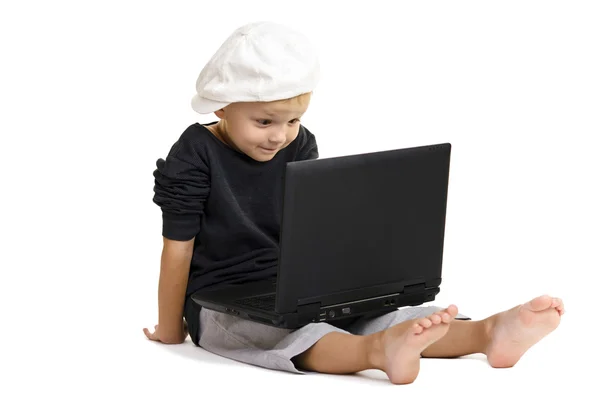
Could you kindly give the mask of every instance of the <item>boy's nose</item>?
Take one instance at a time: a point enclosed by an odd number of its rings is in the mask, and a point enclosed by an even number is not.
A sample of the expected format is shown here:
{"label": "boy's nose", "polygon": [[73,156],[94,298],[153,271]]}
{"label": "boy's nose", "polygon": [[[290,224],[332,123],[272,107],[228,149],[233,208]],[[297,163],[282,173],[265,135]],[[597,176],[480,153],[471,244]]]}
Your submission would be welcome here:
{"label": "boy's nose", "polygon": [[269,142],[273,144],[280,145],[284,143],[286,139],[286,134],[285,130],[278,130],[272,134],[269,139]]}

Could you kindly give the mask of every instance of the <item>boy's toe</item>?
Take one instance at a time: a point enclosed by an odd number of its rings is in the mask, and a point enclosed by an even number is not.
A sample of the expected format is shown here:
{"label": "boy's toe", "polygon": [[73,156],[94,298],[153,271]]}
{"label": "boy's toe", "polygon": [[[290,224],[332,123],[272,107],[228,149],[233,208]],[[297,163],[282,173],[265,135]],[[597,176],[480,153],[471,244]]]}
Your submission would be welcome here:
{"label": "boy's toe", "polygon": [[447,313],[453,318],[457,316],[458,314],[458,310],[457,306],[454,305],[450,305],[446,310]]}
{"label": "boy's toe", "polygon": [[412,330],[414,334],[420,334],[424,329],[420,324],[416,323],[413,326]]}
{"label": "boy's toe", "polygon": [[551,307],[553,300],[553,298],[547,295],[543,295],[536,298],[527,303],[527,308],[528,308],[532,311],[536,312],[545,310]]}
{"label": "boy's toe", "polygon": [[427,328],[431,327],[433,323],[432,322],[429,318],[424,318],[419,321],[419,325],[423,327],[423,328]]}

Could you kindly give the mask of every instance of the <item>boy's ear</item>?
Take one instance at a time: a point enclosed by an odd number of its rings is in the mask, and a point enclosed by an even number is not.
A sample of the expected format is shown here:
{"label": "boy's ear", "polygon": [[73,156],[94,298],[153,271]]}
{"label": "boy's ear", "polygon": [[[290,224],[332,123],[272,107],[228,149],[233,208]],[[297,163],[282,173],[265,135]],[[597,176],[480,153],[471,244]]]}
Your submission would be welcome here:
{"label": "boy's ear", "polygon": [[220,109],[214,112],[214,113],[219,119],[223,119],[224,117],[224,113],[225,115],[224,109]]}

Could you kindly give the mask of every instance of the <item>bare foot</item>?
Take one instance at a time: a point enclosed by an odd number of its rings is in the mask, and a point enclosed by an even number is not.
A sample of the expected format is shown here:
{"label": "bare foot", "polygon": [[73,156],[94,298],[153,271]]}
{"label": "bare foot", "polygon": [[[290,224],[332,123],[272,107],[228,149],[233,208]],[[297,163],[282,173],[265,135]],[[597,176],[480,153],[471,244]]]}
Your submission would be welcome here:
{"label": "bare foot", "polygon": [[486,320],[488,334],[490,338],[486,351],[488,361],[493,368],[505,368],[514,366],[528,349],[557,328],[564,313],[564,307],[561,299],[543,295],[528,302],[501,313],[494,315]]}
{"label": "bare foot", "polygon": [[456,317],[458,310],[456,306],[452,305],[446,309],[435,313],[427,317],[404,322],[394,326],[382,332],[381,338],[382,352],[383,350],[382,368],[386,373],[392,383],[397,384],[413,383],[419,373],[421,353],[429,346],[445,335],[448,331],[450,322]]}

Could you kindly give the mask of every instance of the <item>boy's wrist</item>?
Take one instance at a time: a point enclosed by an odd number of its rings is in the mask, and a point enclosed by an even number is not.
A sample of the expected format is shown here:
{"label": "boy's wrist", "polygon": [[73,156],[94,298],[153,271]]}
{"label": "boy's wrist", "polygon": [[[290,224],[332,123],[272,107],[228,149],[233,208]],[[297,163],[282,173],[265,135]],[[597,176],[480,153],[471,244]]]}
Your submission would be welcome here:
{"label": "boy's wrist", "polygon": [[171,344],[181,343],[187,335],[187,331],[186,331],[183,319],[180,324],[173,326],[161,325],[159,321],[158,332],[159,340],[164,343]]}

